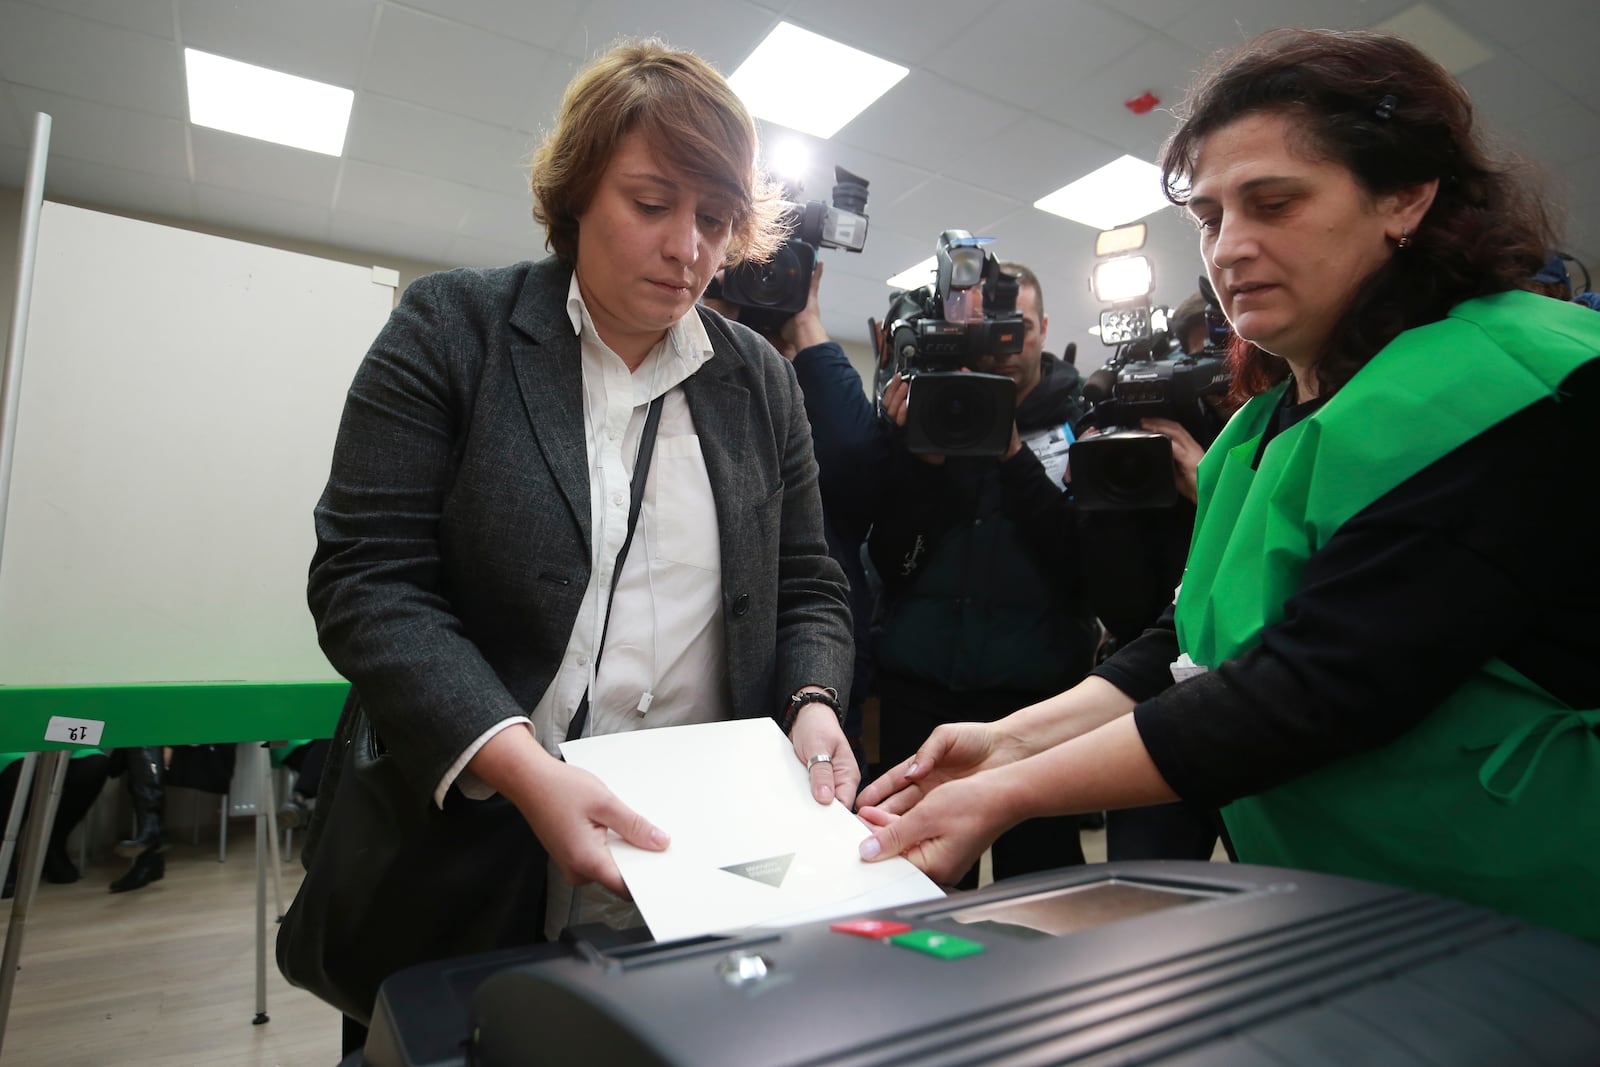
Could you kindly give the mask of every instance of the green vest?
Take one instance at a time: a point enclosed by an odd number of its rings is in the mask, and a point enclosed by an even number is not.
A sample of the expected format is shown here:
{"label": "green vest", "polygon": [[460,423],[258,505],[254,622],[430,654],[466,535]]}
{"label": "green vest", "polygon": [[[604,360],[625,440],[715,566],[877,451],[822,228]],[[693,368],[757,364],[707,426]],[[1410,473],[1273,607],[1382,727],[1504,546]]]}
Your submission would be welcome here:
{"label": "green vest", "polygon": [[[1600,313],[1532,294],[1513,292],[1468,301],[1440,322],[1406,332],[1383,349],[1323,407],[1270,441],[1256,470],[1250,468],[1285,386],[1252,400],[1230,423],[1200,464],[1197,526],[1175,613],[1180,647],[1197,663],[1211,668],[1256,646],[1263,628],[1280,621],[1285,600],[1298,589],[1307,560],[1349,519],[1394,487],[1507,417],[1550,396],[1572,371],[1600,355]],[[1413,729],[1395,741],[1230,805],[1222,812],[1241,861],[1326,871],[1451,895],[1600,941],[1600,736],[1600,709],[1572,709],[1499,660],[1489,662]]]}

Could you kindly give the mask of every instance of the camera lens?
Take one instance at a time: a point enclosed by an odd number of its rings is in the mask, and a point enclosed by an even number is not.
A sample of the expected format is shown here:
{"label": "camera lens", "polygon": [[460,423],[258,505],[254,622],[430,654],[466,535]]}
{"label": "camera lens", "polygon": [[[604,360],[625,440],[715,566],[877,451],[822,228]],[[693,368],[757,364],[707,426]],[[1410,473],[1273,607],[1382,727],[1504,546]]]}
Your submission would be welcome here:
{"label": "camera lens", "polygon": [[768,263],[750,266],[750,272],[744,279],[743,295],[754,306],[776,306],[792,301],[796,292],[805,293],[810,278],[804,276],[804,268],[794,248],[786,243]]}
{"label": "camera lens", "polygon": [[992,434],[992,428],[1000,417],[993,393],[980,389],[960,387],[969,383],[948,380],[932,399],[932,404],[922,413],[933,437],[952,453],[973,448]]}

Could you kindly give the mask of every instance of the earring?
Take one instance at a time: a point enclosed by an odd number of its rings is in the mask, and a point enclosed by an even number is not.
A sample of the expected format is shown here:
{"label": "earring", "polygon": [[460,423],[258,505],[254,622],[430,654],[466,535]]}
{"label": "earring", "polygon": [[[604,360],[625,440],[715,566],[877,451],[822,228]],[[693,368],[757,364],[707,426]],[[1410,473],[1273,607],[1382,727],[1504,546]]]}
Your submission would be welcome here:
{"label": "earring", "polygon": [[1407,228],[1403,228],[1397,243],[1397,248],[1402,250],[1409,247],[1411,243],[1411,231]]}

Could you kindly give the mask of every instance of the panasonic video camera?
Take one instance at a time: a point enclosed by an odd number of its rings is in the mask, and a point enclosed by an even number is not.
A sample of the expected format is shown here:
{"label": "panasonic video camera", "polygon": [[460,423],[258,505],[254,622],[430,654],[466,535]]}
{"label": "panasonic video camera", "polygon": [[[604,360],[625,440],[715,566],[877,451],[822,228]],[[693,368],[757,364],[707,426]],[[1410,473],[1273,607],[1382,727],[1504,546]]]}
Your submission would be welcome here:
{"label": "panasonic video camera", "polygon": [[[788,239],[768,263],[744,263],[725,272],[720,284],[714,280],[705,294],[739,306],[739,320],[762,333],[774,333],[806,305],[819,249],[829,247],[859,253],[864,247],[868,226],[866,209],[868,181],[836,166],[831,206],[819,200],[797,202],[793,199],[785,201],[785,219],[791,228]],[[796,188],[790,195],[799,196]]]}
{"label": "panasonic video camera", "polygon": [[881,365],[890,366],[910,384],[904,442],[911,452],[960,456],[1001,456],[1010,444],[1016,402],[1015,382],[1003,375],[969,372],[986,356],[1001,356],[1022,351],[1025,323],[1015,307],[1020,283],[983,247],[991,239],[974,237],[965,230],[946,230],[936,241],[936,283],[893,295],[882,337]]}
{"label": "panasonic video camera", "polygon": [[[1209,283],[1202,275],[1199,285],[1206,300],[1207,344],[1200,352],[1183,354],[1168,333],[1164,309],[1152,309],[1150,330],[1142,337],[1121,343],[1110,359],[1084,381],[1083,398],[1091,407],[1075,428],[1079,438],[1072,447],[1072,486],[1078,508],[1086,510],[1120,510],[1167,507],[1178,500],[1173,477],[1171,443],[1164,435],[1139,429],[1142,418],[1162,418],[1180,423],[1202,445],[1210,444],[1222,422],[1203,398],[1226,394],[1232,381],[1226,358],[1228,327]],[[1102,432],[1084,437],[1090,427]]]}

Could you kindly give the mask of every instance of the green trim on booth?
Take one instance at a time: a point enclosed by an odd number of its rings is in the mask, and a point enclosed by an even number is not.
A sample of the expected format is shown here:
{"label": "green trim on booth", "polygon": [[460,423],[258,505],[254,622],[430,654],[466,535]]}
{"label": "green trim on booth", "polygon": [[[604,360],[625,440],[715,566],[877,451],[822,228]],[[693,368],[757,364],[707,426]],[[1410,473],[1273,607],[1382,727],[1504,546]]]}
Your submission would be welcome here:
{"label": "green trim on booth", "polygon": [[[87,686],[0,686],[0,751],[38,751],[222,743],[331,737],[350,687],[348,681],[338,680],[317,682],[226,682],[160,683]],[[88,746],[44,740],[47,724],[53,715],[105,723],[98,745]]]}

